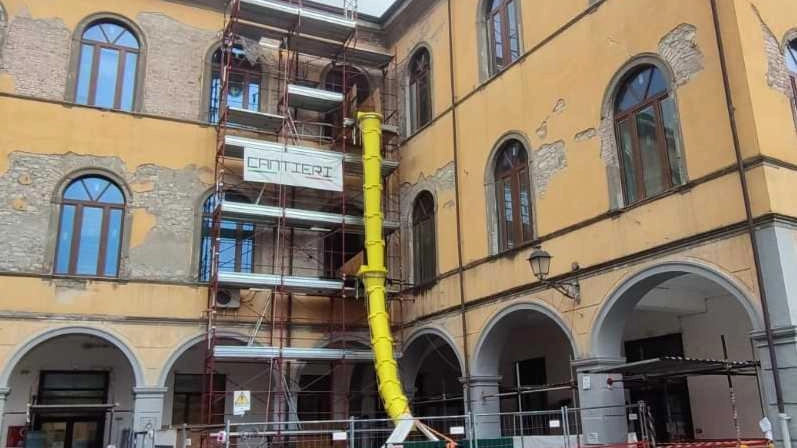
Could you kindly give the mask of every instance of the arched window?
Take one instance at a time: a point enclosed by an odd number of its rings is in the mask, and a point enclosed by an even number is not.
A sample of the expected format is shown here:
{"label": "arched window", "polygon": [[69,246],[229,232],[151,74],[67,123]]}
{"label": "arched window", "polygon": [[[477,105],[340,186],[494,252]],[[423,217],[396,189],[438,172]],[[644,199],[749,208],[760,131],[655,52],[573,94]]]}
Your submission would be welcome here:
{"label": "arched window", "polygon": [[64,191],[61,204],[57,245],[54,270],[55,274],[106,277],[118,277],[121,244],[124,219],[125,199],[121,189],[107,178],[95,175],[87,175],[72,181]]}
{"label": "arched window", "polygon": [[794,94],[795,101],[797,101],[797,37],[786,44],[785,58],[786,64],[788,69],[790,73],[791,82]]}
{"label": "arched window", "polygon": [[[250,62],[247,58],[242,47],[235,45],[231,51],[232,59],[230,73],[230,79],[227,96],[227,107],[255,111],[259,111],[261,106],[261,83],[263,75],[260,64]],[[213,53],[211,74],[209,111],[208,120],[212,123],[218,122],[219,114],[221,88],[221,73],[223,52],[220,47]]]}
{"label": "arched window", "polygon": [[675,102],[668,83],[660,69],[652,65],[643,65],[627,75],[619,87],[614,106],[617,141],[626,203],[630,204],[659,194],[670,188],[685,183],[685,175],[683,169],[680,133]]}
{"label": "arched window", "polygon": [[520,55],[520,30],[517,6],[518,0],[488,0],[486,8],[486,22],[489,47],[489,66],[491,74],[497,73],[517,59]]}
{"label": "arched window", "polygon": [[527,154],[522,142],[512,139],[503,144],[496,155],[494,172],[496,200],[498,210],[499,230],[499,247],[503,250],[508,250],[526,241],[531,240],[533,236],[530,185]]}
{"label": "arched window", "polygon": [[415,201],[413,209],[412,224],[414,283],[419,285],[433,282],[436,276],[436,240],[434,206],[434,198],[427,190],[418,195]]}
{"label": "arched window", "polygon": [[430,122],[432,117],[431,102],[431,83],[430,60],[430,54],[426,48],[420,48],[412,57],[408,68],[409,74],[409,84],[408,88],[409,102],[409,110],[411,131],[414,131]]}
{"label": "arched window", "polygon": [[134,110],[137,74],[140,61],[140,43],[134,33],[124,25],[116,21],[104,20],[92,24],[86,28],[81,37],[81,45],[77,70],[77,80],[75,94],[75,103],[128,111]]}
{"label": "arched window", "polygon": [[[219,271],[224,272],[241,272],[250,273],[254,271],[255,224],[236,220],[225,219],[220,222]],[[202,225],[202,236],[200,244],[199,281],[210,281],[212,269],[213,215],[217,203],[215,195],[211,195],[203,204]],[[228,191],[225,195],[225,201],[250,203],[251,201],[243,195]]]}

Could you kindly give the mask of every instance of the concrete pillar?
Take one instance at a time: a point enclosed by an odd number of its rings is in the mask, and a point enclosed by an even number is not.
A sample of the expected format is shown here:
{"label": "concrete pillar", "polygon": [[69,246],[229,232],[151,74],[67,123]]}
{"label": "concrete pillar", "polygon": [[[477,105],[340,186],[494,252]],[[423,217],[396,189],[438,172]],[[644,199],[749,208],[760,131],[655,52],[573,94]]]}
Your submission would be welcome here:
{"label": "concrete pillar", "polygon": [[469,377],[460,379],[464,386],[465,390],[465,396],[468,397],[469,409],[474,420],[475,434],[480,439],[484,439],[497,438],[501,436],[500,408],[500,399],[497,395],[499,391],[501,376],[482,376],[474,375]]}
{"label": "concrete pillar", "polygon": [[756,332],[752,335],[756,349],[758,358],[761,362],[760,379],[762,394],[767,413],[774,430],[774,437],[778,446],[782,446],[783,436],[782,425],[785,417],[793,447],[797,444],[797,422],[795,418],[797,414],[797,326],[786,328],[779,328],[774,331],[774,343],[778,360],[779,372],[785,406],[785,415],[781,415],[778,411],[774,386],[774,378],[765,331]]}
{"label": "concrete pillar", "polygon": [[134,409],[133,430],[137,432],[155,430],[162,428],[162,414],[164,406],[165,395],[168,391],[168,388],[162,387],[136,387],[133,389],[134,399]]}
{"label": "concrete pillar", "polygon": [[764,284],[767,296],[780,377],[785,405],[785,415],[779,415],[774,390],[774,378],[765,331],[754,332],[752,336],[762,365],[761,374],[762,393],[767,409],[767,415],[773,426],[776,444],[782,446],[783,437],[782,422],[786,419],[792,445],[797,445],[797,376],[797,228],[793,225],[785,223],[772,223],[761,227],[755,234],[758,243]]}
{"label": "concrete pillar", "polygon": [[10,392],[10,388],[0,388],[0,446],[5,447],[6,445],[7,429],[5,425],[5,407],[8,396]]}
{"label": "concrete pillar", "polygon": [[622,383],[622,375],[613,374],[593,373],[587,372],[623,363],[624,359],[584,359],[575,361],[573,365],[577,370],[578,389],[582,423],[583,439],[586,444],[615,444],[627,442],[628,426],[625,405],[625,395]]}

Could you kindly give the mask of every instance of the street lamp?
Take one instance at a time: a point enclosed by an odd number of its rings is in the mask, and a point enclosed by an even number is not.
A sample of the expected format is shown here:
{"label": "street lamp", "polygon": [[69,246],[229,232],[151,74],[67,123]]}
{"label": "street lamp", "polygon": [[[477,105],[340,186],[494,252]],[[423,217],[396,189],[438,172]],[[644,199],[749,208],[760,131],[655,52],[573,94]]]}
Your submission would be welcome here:
{"label": "street lamp", "polygon": [[546,280],[550,272],[550,267],[552,255],[537,245],[528,257],[528,261],[531,266],[532,272],[542,284],[551,287],[567,297],[573,300],[577,303],[580,303],[580,286],[577,280],[565,282],[553,281]]}

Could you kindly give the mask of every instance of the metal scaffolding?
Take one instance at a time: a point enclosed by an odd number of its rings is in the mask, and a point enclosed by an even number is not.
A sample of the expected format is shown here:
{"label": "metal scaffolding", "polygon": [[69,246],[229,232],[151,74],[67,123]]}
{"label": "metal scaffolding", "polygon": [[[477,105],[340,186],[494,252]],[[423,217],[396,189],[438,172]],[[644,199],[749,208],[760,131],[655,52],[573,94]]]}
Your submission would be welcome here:
{"label": "metal scaffolding", "polygon": [[[212,243],[202,262],[208,266],[208,300],[202,414],[204,424],[212,424],[224,410],[223,391],[214,390],[214,377],[221,362],[258,363],[266,386],[254,392],[265,405],[267,421],[288,421],[297,414],[295,394],[310,386],[291,376],[291,362],[320,363],[333,372],[346,362],[368,363],[372,358],[363,347],[350,346],[345,337],[348,331],[364,329],[366,315],[356,272],[362,261],[362,196],[360,144],[353,118],[359,110],[378,111],[386,116],[384,158],[386,231],[398,239],[397,154],[400,122],[396,98],[395,64],[393,56],[358,39],[357,0],[345,0],[339,14],[306,8],[300,0],[228,0],[225,17],[215,105],[211,103],[211,116],[217,119],[215,178],[209,232]],[[323,159],[342,169],[339,186],[310,188],[282,177],[274,181],[272,165],[262,170],[270,178],[253,180],[250,176],[251,160],[246,154],[277,154],[276,169],[283,177],[289,158]],[[291,331],[298,324],[323,328],[327,341],[341,341],[331,347],[308,349],[299,346],[309,344]],[[312,299],[316,310],[326,308],[314,323],[293,314],[297,297]],[[245,345],[232,345],[221,336],[220,329],[230,325],[246,326],[250,335]],[[239,74],[238,65],[262,65],[264,82],[258,84]],[[230,299],[251,310],[246,314],[229,305]],[[394,242],[389,248],[389,260],[396,255],[400,245]]]}

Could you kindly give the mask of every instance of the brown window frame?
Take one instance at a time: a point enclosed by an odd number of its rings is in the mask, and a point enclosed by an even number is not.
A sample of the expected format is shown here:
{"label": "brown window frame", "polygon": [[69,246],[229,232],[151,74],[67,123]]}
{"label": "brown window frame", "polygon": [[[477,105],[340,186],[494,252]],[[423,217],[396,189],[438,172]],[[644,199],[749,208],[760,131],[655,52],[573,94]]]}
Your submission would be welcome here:
{"label": "brown window frame", "polygon": [[[115,20],[98,20],[85,27],[81,36],[77,62],[77,74],[75,78],[76,93],[80,82],[80,66],[84,49],[84,45],[93,47],[92,52],[92,64],[89,76],[89,91],[86,105],[95,106],[100,57],[102,49],[111,49],[119,52],[119,64],[117,68],[113,109],[122,110],[121,104],[125,69],[128,53],[136,54],[136,73],[134,73],[132,98],[133,102],[131,110],[135,110],[136,98],[138,87],[138,74],[141,64],[141,41],[137,34],[130,27],[123,23]],[[139,48],[135,49],[131,47],[93,40],[85,38],[85,34],[89,29],[106,23],[110,23],[123,28],[133,36],[138,42]]]}
{"label": "brown window frame", "polygon": [[[485,15],[487,34],[488,32],[487,40],[489,44],[489,65],[490,75],[495,74],[503,70],[518,58],[519,54],[513,58],[510,31],[510,18],[509,5],[514,3],[515,13],[513,18],[518,29],[517,42],[518,54],[521,50],[520,28],[521,26],[518,11],[518,4],[519,0],[502,0],[498,7],[493,7],[494,0],[487,0],[485,8]],[[496,31],[494,24],[496,15],[500,17],[501,23],[501,28],[500,33],[502,41],[502,45],[501,54],[499,55],[496,49],[496,43],[495,39]]]}
{"label": "brown window frame", "polygon": [[[64,250],[60,243],[60,236],[64,221],[64,213],[65,205],[75,206],[71,239],[69,243],[69,258],[67,272],[63,273],[55,272],[59,275],[89,277],[100,277],[115,278],[119,276],[122,246],[125,225],[126,199],[120,204],[88,200],[67,199],[62,196],[69,187],[75,183],[87,178],[100,178],[108,182],[106,188],[96,196],[100,198],[111,186],[119,189],[124,199],[122,189],[113,181],[103,176],[95,175],[87,175],[76,178],[67,185],[62,194],[59,209],[59,220],[55,257],[53,268],[56,272],[60,251]],[[80,251],[83,220],[83,210],[88,207],[102,209],[102,226],[99,239],[100,243],[97,258],[97,271],[93,274],[81,274],[77,272],[77,264]],[[107,275],[104,271],[107,253],[109,225],[112,210],[121,210],[119,244],[116,260],[115,275]]]}
{"label": "brown window frame", "polygon": [[794,104],[795,110],[797,110],[797,37],[786,43],[785,53],[784,58],[792,57],[795,68],[795,71],[787,70],[789,72],[789,76],[791,83],[792,93],[793,93],[792,97]]}
{"label": "brown window frame", "polygon": [[[528,162],[528,152],[523,144],[519,140],[512,139],[503,143],[497,152],[494,164],[494,181],[497,211],[499,235],[499,247],[501,251],[507,251],[533,239],[534,228],[533,223],[533,208],[530,184],[530,178]],[[511,164],[509,170],[499,171],[499,163],[502,157],[506,157],[507,153],[513,145],[517,145],[523,156]],[[507,226],[506,207],[504,187],[508,182],[510,186],[512,211],[512,226]],[[523,225],[521,207],[521,194],[524,190],[528,198],[529,218],[528,229]]]}
{"label": "brown window frame", "polygon": [[[229,219],[222,219],[221,223],[235,223],[235,229],[228,229],[220,228],[219,235],[221,240],[235,238],[235,252],[232,270],[225,272],[248,273],[255,272],[256,260],[255,255],[258,245],[255,236],[258,226],[252,222]],[[214,195],[210,195],[203,203],[202,225],[200,245],[199,276],[199,282],[209,282],[212,271],[212,249],[213,237],[212,232]],[[250,203],[244,195],[237,193],[227,193],[226,201]],[[251,246],[249,260],[244,260],[244,242],[250,240]],[[222,270],[221,253],[219,253],[219,270]],[[249,267],[244,270],[244,265],[248,263]],[[221,246],[218,251],[221,252]]]}
{"label": "brown window frame", "polygon": [[413,253],[413,266],[414,284],[419,285],[433,283],[436,277],[436,239],[435,216],[435,205],[434,198],[430,192],[424,190],[416,198],[413,205],[412,225]]}
{"label": "brown window frame", "polygon": [[[259,64],[253,66],[240,58],[233,57],[233,63],[230,70],[230,77],[239,76],[243,76],[242,95],[243,101],[242,108],[246,110],[261,111],[263,103],[262,95],[263,87],[263,73],[262,66]],[[208,121],[215,123],[218,119],[219,109],[221,106],[221,65],[222,47],[213,52],[211,67],[211,77],[208,107]],[[258,87],[257,97],[258,103],[254,109],[250,109],[250,101],[249,103],[250,92],[249,88],[255,79]],[[219,78],[219,88],[217,92],[213,81]],[[239,51],[244,51],[236,45],[235,49]]]}
{"label": "brown window frame", "polygon": [[[641,101],[623,112],[617,112],[617,105],[618,95],[623,91],[625,86],[632,82],[639,74],[648,69],[652,68],[664,76],[660,68],[651,64],[644,64],[627,73],[620,84],[614,99],[614,125],[620,170],[623,174],[621,180],[624,201],[628,205],[640,202],[649,198],[660,195],[676,186],[672,180],[672,168],[668,146],[665,136],[664,120],[662,110],[662,103],[673,95],[669,83],[664,91]],[[655,113],[656,141],[656,152],[659,156],[662,169],[662,178],[665,183],[662,191],[654,194],[647,194],[645,186],[645,174],[648,169],[645,165],[642,156],[641,144],[637,126],[637,114],[652,107]],[[631,147],[633,162],[634,186],[628,185],[626,173],[627,167],[620,152],[622,150],[621,125],[628,121],[631,138]],[[634,199],[630,201],[629,189],[634,187],[635,195]],[[653,79],[652,74],[646,89],[648,89]]]}
{"label": "brown window frame", "polygon": [[429,51],[425,48],[420,48],[415,53],[411,59],[410,63],[409,78],[410,109],[411,125],[411,131],[413,132],[421,128],[430,122],[432,117],[431,86],[431,56]]}

